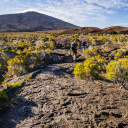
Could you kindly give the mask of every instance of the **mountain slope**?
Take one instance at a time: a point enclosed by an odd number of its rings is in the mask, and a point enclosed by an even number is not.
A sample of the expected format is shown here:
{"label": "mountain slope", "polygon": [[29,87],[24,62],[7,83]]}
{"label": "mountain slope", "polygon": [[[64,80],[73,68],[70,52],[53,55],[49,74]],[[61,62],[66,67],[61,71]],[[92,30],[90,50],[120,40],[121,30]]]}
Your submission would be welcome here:
{"label": "mountain slope", "polygon": [[59,30],[66,29],[73,29],[79,27],[74,25],[63,21],[46,15],[35,12],[28,12],[24,13],[14,14],[0,15],[0,32],[17,31],[34,31],[51,30],[56,30],[61,29]]}

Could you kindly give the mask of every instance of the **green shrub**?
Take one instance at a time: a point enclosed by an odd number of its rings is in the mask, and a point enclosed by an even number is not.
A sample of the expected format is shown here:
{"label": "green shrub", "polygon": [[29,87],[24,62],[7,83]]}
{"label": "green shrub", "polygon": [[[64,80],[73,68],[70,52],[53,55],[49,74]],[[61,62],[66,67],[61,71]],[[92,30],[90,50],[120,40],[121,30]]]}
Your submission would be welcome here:
{"label": "green shrub", "polygon": [[5,91],[1,91],[0,94],[0,106],[1,108],[5,106],[5,105],[8,101],[8,98]]}

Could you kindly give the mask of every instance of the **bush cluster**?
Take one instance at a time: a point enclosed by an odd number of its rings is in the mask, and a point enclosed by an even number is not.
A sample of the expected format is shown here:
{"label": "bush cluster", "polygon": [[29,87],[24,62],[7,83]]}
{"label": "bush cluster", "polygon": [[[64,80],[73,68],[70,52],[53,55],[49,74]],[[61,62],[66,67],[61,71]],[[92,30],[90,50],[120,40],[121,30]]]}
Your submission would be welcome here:
{"label": "bush cluster", "polygon": [[23,58],[19,57],[15,57],[15,58],[10,60],[6,63],[8,63],[7,69],[8,67],[8,76],[16,75],[19,76],[24,74],[24,72],[25,74],[27,70],[28,72],[29,66],[28,64]]}
{"label": "bush cluster", "polygon": [[85,79],[83,78],[88,78],[92,80],[94,79],[98,79],[99,75],[99,73],[105,70],[106,59],[103,57],[99,55],[94,57],[89,58],[84,61],[84,64],[80,64],[76,65],[76,67],[74,69],[74,73],[76,77],[76,78],[80,78]]}
{"label": "bush cluster", "polygon": [[92,56],[97,56],[99,54],[99,50],[94,48],[90,50],[87,50],[89,49],[84,50],[84,54],[85,58],[94,57]]}
{"label": "bush cluster", "polygon": [[3,39],[5,44],[3,48],[1,49],[2,51],[1,57],[5,60],[6,64],[7,74],[6,76],[11,77],[9,76],[18,75],[16,76],[22,75],[28,71],[30,69],[43,63],[42,60],[43,58],[42,53],[43,51],[48,53],[52,50],[56,48],[56,37],[59,36],[55,33],[47,33],[49,34],[43,33],[38,33],[34,32],[36,33],[12,33],[0,34],[1,38]]}
{"label": "bush cluster", "polygon": [[116,82],[122,83],[122,85],[125,84],[128,78],[128,58],[124,58],[122,59],[118,59],[118,61],[114,61],[116,60],[110,62],[106,67],[106,74],[107,72],[106,76],[108,79],[113,81]]}

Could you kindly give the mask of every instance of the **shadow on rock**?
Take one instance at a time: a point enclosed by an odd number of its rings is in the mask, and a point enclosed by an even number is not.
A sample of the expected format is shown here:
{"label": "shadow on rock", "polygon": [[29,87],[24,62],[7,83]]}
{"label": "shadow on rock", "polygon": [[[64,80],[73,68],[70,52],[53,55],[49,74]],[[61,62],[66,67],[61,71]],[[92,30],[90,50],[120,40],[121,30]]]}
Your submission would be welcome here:
{"label": "shadow on rock", "polygon": [[[11,93],[13,93],[9,98],[10,100],[8,106],[7,106],[3,109],[0,111],[0,128],[15,128],[17,124],[21,121],[25,120],[26,118],[31,117],[35,115],[32,111],[34,110],[32,109],[38,106],[32,101],[29,101],[25,99],[26,98],[20,96],[20,97],[17,96],[17,92],[21,90],[22,87],[15,89],[10,89]],[[8,94],[10,93],[8,89],[7,95]]]}

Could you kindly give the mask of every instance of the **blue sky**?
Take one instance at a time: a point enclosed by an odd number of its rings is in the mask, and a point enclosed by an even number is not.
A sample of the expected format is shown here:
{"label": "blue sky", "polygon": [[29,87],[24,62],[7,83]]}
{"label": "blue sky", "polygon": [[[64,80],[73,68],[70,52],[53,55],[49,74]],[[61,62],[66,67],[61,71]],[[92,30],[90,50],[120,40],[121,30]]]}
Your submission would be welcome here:
{"label": "blue sky", "polygon": [[17,13],[29,11],[36,11],[62,20],[68,22],[82,27],[86,26],[104,28],[112,26],[119,26],[128,27],[128,0],[0,0],[0,15],[7,14]]}

